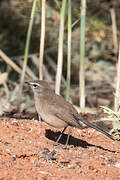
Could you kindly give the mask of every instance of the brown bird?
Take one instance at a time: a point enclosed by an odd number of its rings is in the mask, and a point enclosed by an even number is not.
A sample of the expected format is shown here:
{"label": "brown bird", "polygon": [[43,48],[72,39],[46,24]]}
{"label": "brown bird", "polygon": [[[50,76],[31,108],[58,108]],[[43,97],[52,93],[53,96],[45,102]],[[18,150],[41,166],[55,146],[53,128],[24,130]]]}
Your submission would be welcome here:
{"label": "brown bird", "polygon": [[34,93],[35,104],[37,112],[39,116],[39,120],[41,120],[41,119],[49,125],[56,128],[64,128],[62,132],[58,138],[57,141],[58,143],[60,139],[67,127],[69,127],[69,131],[66,143],[66,147],[67,146],[71,130],[70,126],[71,127],[76,127],[80,129],[82,129],[86,127],[90,127],[102,133],[111,139],[113,139],[113,137],[105,131],[99,127],[86,120],[82,119],[76,110],[73,106],[73,105],[66,101],[63,97],[56,94],[55,93],[50,87],[49,83],[45,81],[41,80],[37,80],[35,81],[25,82],[29,85],[30,85]]}

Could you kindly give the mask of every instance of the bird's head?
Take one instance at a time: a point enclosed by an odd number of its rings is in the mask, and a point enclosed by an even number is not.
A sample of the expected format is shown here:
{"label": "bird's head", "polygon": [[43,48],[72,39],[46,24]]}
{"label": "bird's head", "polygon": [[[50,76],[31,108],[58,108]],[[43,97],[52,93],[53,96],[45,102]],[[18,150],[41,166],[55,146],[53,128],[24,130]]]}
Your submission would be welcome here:
{"label": "bird's head", "polygon": [[46,81],[42,80],[37,80],[33,81],[25,82],[26,83],[31,87],[35,95],[37,94],[38,95],[46,93],[53,91],[50,87],[50,83]]}

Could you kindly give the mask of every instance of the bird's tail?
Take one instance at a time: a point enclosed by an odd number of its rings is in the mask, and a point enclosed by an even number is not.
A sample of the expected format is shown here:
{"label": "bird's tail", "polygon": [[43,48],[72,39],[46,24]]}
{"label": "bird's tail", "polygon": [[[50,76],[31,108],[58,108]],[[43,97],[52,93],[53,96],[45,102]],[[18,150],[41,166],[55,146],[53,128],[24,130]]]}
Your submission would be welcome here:
{"label": "bird's tail", "polygon": [[76,119],[80,126],[81,126],[81,122],[86,125],[102,133],[111,139],[114,140],[114,138],[112,137],[113,136],[109,134],[105,131],[99,127],[94,124],[92,124],[92,123],[88,121],[75,116],[73,117]]}

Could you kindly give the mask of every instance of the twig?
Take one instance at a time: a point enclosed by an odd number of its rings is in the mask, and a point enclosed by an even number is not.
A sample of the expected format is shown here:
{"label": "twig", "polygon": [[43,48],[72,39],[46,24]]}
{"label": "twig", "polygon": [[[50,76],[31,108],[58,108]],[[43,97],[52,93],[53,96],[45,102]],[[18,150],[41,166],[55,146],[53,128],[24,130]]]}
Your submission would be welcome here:
{"label": "twig", "polygon": [[[43,72],[47,80],[51,81],[52,79],[51,75],[50,74],[44,64],[43,65]],[[35,55],[31,55],[30,57],[32,61],[36,67],[37,69],[39,66],[39,62],[38,61],[37,54],[33,54]]]}
{"label": "twig", "polygon": [[22,73],[20,84],[20,88],[19,97],[21,97],[22,90],[24,81],[25,74],[27,63],[29,50],[30,40],[32,31],[33,21],[35,13],[35,11],[37,0],[34,0],[33,3],[31,14],[29,25],[27,35],[26,44],[25,48],[24,61]]}
{"label": "twig", "polygon": [[[31,78],[32,79],[34,80],[39,79],[37,77],[31,69],[27,66],[26,68],[26,72]],[[19,59],[18,64],[22,67],[23,64],[21,60],[20,61]]]}
{"label": "twig", "polygon": [[39,64],[39,79],[41,79],[42,81],[43,77],[43,60],[44,50],[45,36],[45,19],[46,21],[45,17],[46,5],[46,0],[42,0],[42,7],[41,22],[41,29],[40,44],[40,53],[39,57],[40,55]]}
{"label": "twig", "polygon": [[[56,65],[50,56],[46,54],[46,59],[47,59],[49,64],[56,74],[57,69]],[[62,77],[61,81],[62,79],[62,84],[63,82],[65,86],[66,84],[66,82],[64,76],[62,75],[61,79]]]}
{"label": "twig", "polygon": [[45,79],[49,80],[47,81],[52,81],[52,77],[50,73],[48,71],[45,65],[43,65],[43,70],[45,77]]}
{"label": "twig", "polygon": [[80,32],[80,71],[79,75],[80,93],[79,91],[80,97],[80,103],[81,111],[84,112],[85,110],[85,84],[84,69],[84,64],[85,48],[85,27],[86,11],[86,0],[82,0],[81,3],[81,17]]}
{"label": "twig", "polygon": [[63,57],[63,44],[64,28],[64,24],[65,14],[66,4],[66,0],[62,0],[62,4],[60,16],[60,22],[59,31],[59,35],[58,50],[58,61],[57,68],[56,79],[55,90],[56,94],[60,94],[60,90],[61,78],[62,73]]}
{"label": "twig", "polygon": [[114,102],[114,110],[117,111],[118,111],[118,110],[120,103],[120,43],[119,45],[119,52],[118,61],[116,66],[117,70],[117,77],[116,90]]}
{"label": "twig", "polygon": [[[0,51],[0,55],[3,60],[9,65],[17,72],[21,75],[22,74],[22,70],[8,57],[1,49]],[[24,76],[28,79],[29,79],[31,78],[27,75]]]}
{"label": "twig", "polygon": [[118,51],[118,44],[117,35],[117,31],[116,18],[115,9],[113,8],[110,9],[112,24],[113,38],[114,51],[115,55]]}
{"label": "twig", "polygon": [[71,40],[72,30],[71,26],[72,22],[71,9],[71,0],[68,0],[68,43],[67,58],[67,79],[66,94],[66,100],[69,100],[70,92],[70,87],[71,73]]}

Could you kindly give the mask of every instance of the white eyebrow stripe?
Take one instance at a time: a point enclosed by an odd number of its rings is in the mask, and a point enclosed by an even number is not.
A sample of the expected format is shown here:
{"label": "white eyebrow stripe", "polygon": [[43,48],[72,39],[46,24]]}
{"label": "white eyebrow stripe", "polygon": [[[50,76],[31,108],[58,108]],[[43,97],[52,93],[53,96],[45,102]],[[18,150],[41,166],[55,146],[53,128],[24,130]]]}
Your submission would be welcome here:
{"label": "white eyebrow stripe", "polygon": [[39,84],[34,82],[29,83],[32,85],[38,85],[39,87]]}

